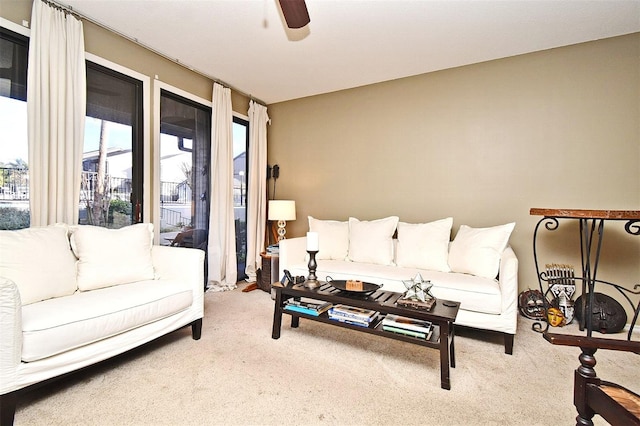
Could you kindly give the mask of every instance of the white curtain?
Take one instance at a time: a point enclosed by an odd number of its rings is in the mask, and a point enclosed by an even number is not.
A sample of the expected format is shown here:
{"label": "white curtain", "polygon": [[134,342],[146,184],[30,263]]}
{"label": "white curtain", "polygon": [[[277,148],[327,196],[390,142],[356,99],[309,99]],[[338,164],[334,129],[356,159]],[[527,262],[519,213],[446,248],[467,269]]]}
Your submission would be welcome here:
{"label": "white curtain", "polygon": [[83,25],[78,19],[40,0],[33,0],[32,23],[29,49],[27,106],[28,116],[28,147],[31,226],[43,226],[59,222],[78,224],[86,102],[86,78],[84,48]]}
{"label": "white curtain", "polygon": [[231,90],[214,82],[212,104],[211,184],[210,210],[208,248],[208,279],[209,287],[214,290],[224,290],[236,288],[237,276],[237,268],[234,211],[233,194],[233,150]]}
{"label": "white curtain", "polygon": [[256,271],[260,266],[260,255],[264,248],[266,221],[266,202],[267,182],[266,178],[267,160],[267,125],[270,121],[267,112],[267,107],[250,100],[249,115],[249,126],[250,130],[249,147],[248,196],[247,205],[249,205],[247,223],[247,256],[245,272],[249,281],[256,281]]}

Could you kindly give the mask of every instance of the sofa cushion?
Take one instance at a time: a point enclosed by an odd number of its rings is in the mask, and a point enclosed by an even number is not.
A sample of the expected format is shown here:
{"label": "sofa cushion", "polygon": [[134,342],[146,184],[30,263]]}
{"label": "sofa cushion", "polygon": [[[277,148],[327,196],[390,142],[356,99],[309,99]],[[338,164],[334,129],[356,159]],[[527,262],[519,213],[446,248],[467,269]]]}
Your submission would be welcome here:
{"label": "sofa cushion", "polygon": [[448,263],[448,251],[453,221],[452,217],[427,223],[411,224],[403,222],[399,222],[397,230],[397,238],[396,265],[402,267],[413,267],[430,270],[446,272],[450,271]]}
{"label": "sofa cushion", "polygon": [[347,257],[349,245],[349,225],[347,221],[321,220],[308,216],[309,227],[309,231],[318,233],[319,249],[315,259],[344,259]]}
{"label": "sofa cushion", "polygon": [[393,248],[393,236],[396,230],[399,220],[399,216],[391,216],[386,218],[370,221],[361,221],[353,217],[349,218],[349,244],[348,259],[354,262],[358,262],[387,265],[392,265],[394,257]]}
{"label": "sofa cushion", "polygon": [[150,280],[110,287],[44,301],[24,307],[22,314],[23,333],[22,360],[28,362],[45,358],[101,340],[172,315],[188,308],[192,304],[193,292],[189,285],[181,281],[165,280]]}
{"label": "sofa cushion", "polygon": [[487,278],[495,278],[498,274],[501,255],[506,248],[511,234],[515,226],[515,222],[486,228],[473,228],[466,225],[461,225],[459,230],[450,247],[448,263],[452,271],[456,272],[465,273]]}
{"label": "sofa cushion", "polygon": [[78,287],[81,291],[92,290],[121,284],[154,279],[154,271],[151,254],[151,250],[153,238],[153,224],[145,224],[141,223],[117,229],[110,229],[94,226],[78,226],[71,236],[71,246],[78,259]]}
{"label": "sofa cushion", "polygon": [[12,231],[0,231],[0,276],[8,278],[16,284],[20,293],[21,303],[25,305],[51,298],[69,295],[73,294],[77,289],[76,278],[76,259],[71,250],[66,227],[62,224],[43,227],[36,227]]}

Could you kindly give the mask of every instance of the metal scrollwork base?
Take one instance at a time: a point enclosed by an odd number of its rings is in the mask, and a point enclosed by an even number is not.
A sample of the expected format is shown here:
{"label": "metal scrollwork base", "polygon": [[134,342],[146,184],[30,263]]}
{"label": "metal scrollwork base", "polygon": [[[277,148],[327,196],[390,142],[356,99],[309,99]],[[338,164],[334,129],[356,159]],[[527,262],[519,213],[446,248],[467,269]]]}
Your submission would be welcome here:
{"label": "metal scrollwork base", "polygon": [[[543,209],[531,209],[531,214],[543,214],[544,216],[535,226],[533,238],[533,252],[536,271],[540,291],[543,295],[545,313],[550,308],[550,304],[546,296],[549,291],[550,278],[547,272],[540,270],[537,245],[540,230],[542,225],[547,231],[555,231],[560,227],[559,219],[578,219],[580,226],[580,244],[581,250],[582,276],[575,276],[575,280],[582,283],[582,293],[589,296],[582,298],[582,312],[588,312],[587,306],[594,306],[595,284],[607,285],[615,289],[630,305],[634,313],[629,329],[627,339],[631,340],[633,330],[640,314],[640,301],[635,305],[630,295],[640,295],[640,284],[636,284],[632,289],[610,282],[598,279],[597,275],[603,239],[605,220],[625,220],[624,230],[631,235],[640,235],[640,212],[630,211],[547,210]],[[591,315],[584,315],[580,323],[580,330],[586,329],[589,337],[592,332]],[[549,329],[549,320],[535,322],[532,326],[532,330],[543,333]]]}

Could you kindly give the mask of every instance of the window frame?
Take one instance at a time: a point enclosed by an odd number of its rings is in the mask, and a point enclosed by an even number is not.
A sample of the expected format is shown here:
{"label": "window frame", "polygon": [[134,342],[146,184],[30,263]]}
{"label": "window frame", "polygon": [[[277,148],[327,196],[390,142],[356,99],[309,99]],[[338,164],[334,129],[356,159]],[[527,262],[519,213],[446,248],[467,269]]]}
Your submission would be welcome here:
{"label": "window frame", "polygon": [[[250,126],[249,117],[234,112],[232,118],[233,124],[237,124],[245,126],[246,130],[245,145],[245,181],[246,187],[244,194],[245,222],[245,236],[247,233],[247,228],[249,205],[248,189],[249,171],[249,158],[250,152],[249,148],[250,136]],[[243,279],[247,278],[246,269],[246,258],[247,254],[245,251],[245,270],[242,271],[238,270],[238,279]],[[238,229],[236,229],[236,236],[238,232]],[[236,254],[238,250],[238,247],[236,247]],[[242,192],[240,197],[243,197]],[[240,265],[239,261],[237,265]]]}
{"label": "window frame", "polygon": [[28,54],[30,42],[30,32],[27,31],[28,34],[24,34],[26,31],[15,31],[19,29],[22,30],[23,28],[19,26],[15,26],[18,28],[9,28],[3,25],[3,21],[0,21],[0,32],[9,40],[15,43],[23,45],[26,49],[27,53],[27,63],[25,63],[25,80],[24,82],[25,86],[24,99],[16,98],[9,96],[10,98],[15,99],[26,102],[26,93],[27,77],[26,73],[28,65]]}
{"label": "window frame", "polygon": [[[132,205],[132,213],[135,209],[136,202],[140,202],[142,216],[147,208],[143,199],[144,195],[143,191],[144,181],[144,164],[143,160],[145,155],[144,140],[143,115],[144,111],[142,107],[143,99],[142,87],[144,83],[140,80],[105,66],[99,64],[88,59],[84,59],[87,71],[91,70],[122,81],[132,85],[135,91],[134,98],[133,125],[131,153],[131,165],[132,169],[131,184],[131,192],[128,200]],[[135,217],[131,219],[135,220]]]}
{"label": "window frame", "polygon": [[[187,100],[211,109],[213,105],[211,101],[205,99],[177,87],[171,85],[155,78],[153,86],[153,97],[154,101],[153,110],[153,117],[154,121],[153,132],[154,137],[153,170],[153,175],[152,179],[153,185],[153,193],[152,208],[153,216],[159,222],[161,215],[160,209],[161,207],[160,196],[161,192],[160,183],[160,164],[161,160],[160,143],[160,108],[161,92],[164,91],[183,98]],[[154,244],[160,245],[160,226],[154,226]]]}
{"label": "window frame", "polygon": [[[152,186],[145,183],[150,181],[152,175],[151,170],[151,141],[149,129],[151,113],[150,109],[151,97],[151,80],[149,76],[140,73],[91,53],[85,52],[85,62],[91,62],[108,71],[113,71],[135,80],[142,81],[142,105],[137,106],[143,110],[135,112],[142,120],[138,128],[138,132],[135,136],[138,140],[138,146],[132,147],[134,151],[133,163],[132,184],[136,189],[137,193],[142,194],[142,222],[151,222],[153,208],[151,203],[153,202],[151,194]],[[142,153],[135,153],[135,150],[140,148],[140,144],[142,148]]]}

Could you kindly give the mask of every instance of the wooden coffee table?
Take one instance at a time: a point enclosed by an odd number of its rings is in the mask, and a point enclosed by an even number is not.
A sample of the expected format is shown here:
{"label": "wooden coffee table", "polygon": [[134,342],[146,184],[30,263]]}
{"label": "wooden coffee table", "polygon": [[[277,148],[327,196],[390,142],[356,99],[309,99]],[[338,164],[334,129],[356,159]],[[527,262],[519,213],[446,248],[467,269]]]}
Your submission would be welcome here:
{"label": "wooden coffee table", "polygon": [[[397,306],[396,302],[403,294],[380,290],[367,294],[352,293],[339,290],[326,283],[314,289],[305,288],[302,284],[285,286],[278,282],[271,285],[275,292],[275,301],[272,338],[277,340],[280,336],[283,313],[291,315],[291,328],[299,327],[299,319],[303,318],[345,328],[403,341],[440,350],[441,387],[450,391],[450,367],[455,369],[454,332],[454,324],[459,308],[460,303],[438,299],[435,306],[429,311],[423,311]],[[300,297],[330,302],[335,305],[341,304],[378,311],[380,315],[369,328],[344,323],[330,319],[326,312],[317,316],[284,310],[284,306],[287,299]],[[381,319],[389,313],[417,319],[431,321],[434,325],[434,332],[429,340],[415,338],[382,330]]]}

